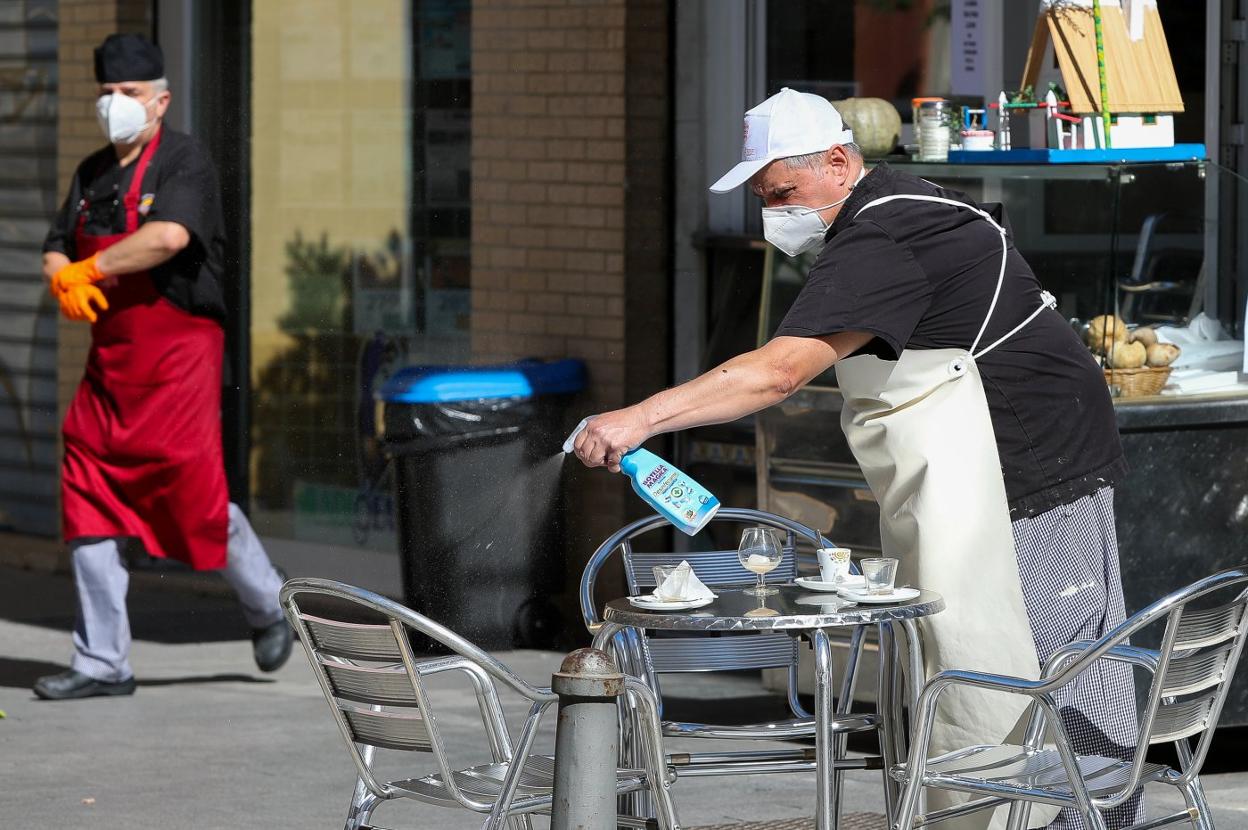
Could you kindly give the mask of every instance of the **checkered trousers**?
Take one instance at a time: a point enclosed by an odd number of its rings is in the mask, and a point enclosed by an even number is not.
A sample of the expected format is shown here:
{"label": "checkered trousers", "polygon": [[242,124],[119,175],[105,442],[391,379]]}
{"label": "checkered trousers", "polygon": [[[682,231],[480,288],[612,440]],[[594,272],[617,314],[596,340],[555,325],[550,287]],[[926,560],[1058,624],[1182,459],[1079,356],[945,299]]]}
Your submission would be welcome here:
{"label": "checkered trousers", "polygon": [[[1022,590],[1038,657],[1042,665],[1058,648],[1077,640],[1096,640],[1125,619],[1113,506],[1113,488],[1107,487],[1074,502],[1012,523]],[[1130,758],[1138,739],[1138,712],[1131,667],[1102,660],[1053,695],[1078,754]],[[1130,826],[1142,812],[1142,794],[1104,814],[1109,830]],[[1075,810],[1064,809],[1050,827],[1065,830],[1078,830],[1085,823]]]}

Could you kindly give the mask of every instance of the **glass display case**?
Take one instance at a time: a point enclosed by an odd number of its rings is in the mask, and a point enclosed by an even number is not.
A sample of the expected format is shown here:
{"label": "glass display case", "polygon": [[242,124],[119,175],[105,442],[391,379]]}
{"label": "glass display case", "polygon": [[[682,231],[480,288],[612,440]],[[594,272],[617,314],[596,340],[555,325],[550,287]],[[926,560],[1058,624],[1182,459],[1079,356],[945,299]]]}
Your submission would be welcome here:
{"label": "glass display case", "polygon": [[[1024,255],[1044,287],[1057,296],[1059,312],[1068,319],[1083,321],[1100,314],[1117,313],[1131,325],[1185,325],[1207,306],[1213,288],[1204,275],[1215,271],[1207,259],[1214,247],[1206,242],[1212,227],[1205,220],[1205,195],[1208,167],[1204,160],[1178,163],[1107,165],[992,165],[893,163],[898,168],[965,195],[980,203],[1001,203],[1016,247]],[[769,337],[800,289],[814,253],[793,260],[775,252],[764,266],[767,281],[759,340]],[[1228,333],[1236,327],[1234,307],[1217,314]]]}

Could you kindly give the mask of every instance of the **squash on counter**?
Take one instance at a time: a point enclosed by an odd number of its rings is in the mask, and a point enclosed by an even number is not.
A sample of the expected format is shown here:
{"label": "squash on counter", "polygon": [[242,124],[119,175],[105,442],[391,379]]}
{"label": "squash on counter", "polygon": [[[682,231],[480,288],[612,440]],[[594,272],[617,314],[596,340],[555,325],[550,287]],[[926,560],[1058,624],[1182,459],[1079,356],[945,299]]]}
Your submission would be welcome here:
{"label": "squash on counter", "polygon": [[1114,369],[1132,369],[1139,368],[1145,365],[1147,358],[1147,348],[1141,342],[1117,342],[1110,350],[1107,356],[1110,364]]}
{"label": "squash on counter", "polygon": [[854,139],[861,149],[864,157],[869,159],[882,157],[891,153],[900,140],[902,122],[900,114],[891,102],[878,98],[850,98],[832,102],[846,125],[853,131]]}
{"label": "squash on counter", "polygon": [[1126,322],[1114,315],[1101,315],[1090,319],[1086,336],[1087,345],[1096,354],[1104,355],[1116,350],[1117,345],[1126,342],[1128,334]]}
{"label": "squash on counter", "polygon": [[1168,366],[1176,360],[1180,353],[1179,347],[1173,344],[1157,342],[1147,347],[1146,364],[1151,367],[1161,367]]}

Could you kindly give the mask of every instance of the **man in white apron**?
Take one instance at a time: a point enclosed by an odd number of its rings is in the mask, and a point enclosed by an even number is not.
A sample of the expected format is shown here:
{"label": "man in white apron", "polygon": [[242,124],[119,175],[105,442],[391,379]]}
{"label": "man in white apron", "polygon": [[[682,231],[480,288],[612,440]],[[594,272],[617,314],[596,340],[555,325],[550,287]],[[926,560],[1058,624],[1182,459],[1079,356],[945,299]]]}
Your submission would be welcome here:
{"label": "man in white apron", "polygon": [[[762,201],[766,239],[790,257],[823,245],[804,287],[771,341],[694,379],[628,408],[596,416],[577,440],[577,455],[588,465],[617,469],[621,455],[654,434],[731,421],[783,400],[834,364],[845,401],[841,425],[881,508],[882,547],[903,561],[903,578],[945,594],[948,610],[925,621],[924,636],[929,672],[956,667],[1036,678],[1041,664],[1065,643],[1102,636],[1125,617],[1117,555],[1112,485],[1126,473],[1110,398],[1100,370],[1013,245],[1003,221],[963,197],[882,164],[869,172],[834,106],[818,96],[786,89],[746,113],[743,160],[710,189],[724,193],[747,182]],[[1134,690],[1128,670],[1107,666],[1063,690],[1056,700],[1079,753],[1124,757],[1133,751],[1137,734]],[[1005,743],[1022,713],[1022,700],[970,690],[943,700],[932,747],[938,752],[974,743]],[[1139,798],[1107,815],[1110,829],[1134,824]],[[1082,819],[1064,810],[1053,826],[1079,828]]]}

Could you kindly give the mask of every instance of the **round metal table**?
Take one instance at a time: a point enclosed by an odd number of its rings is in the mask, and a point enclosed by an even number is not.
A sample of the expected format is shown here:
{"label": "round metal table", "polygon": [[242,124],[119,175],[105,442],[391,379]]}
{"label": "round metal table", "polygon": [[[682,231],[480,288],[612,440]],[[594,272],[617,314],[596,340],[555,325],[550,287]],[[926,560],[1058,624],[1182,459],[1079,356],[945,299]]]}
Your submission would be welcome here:
{"label": "round metal table", "polygon": [[[607,602],[602,626],[596,633],[593,646],[607,651],[612,638],[623,628],[694,632],[792,631],[811,640],[815,664],[816,830],[834,830],[837,816],[833,726],[838,715],[848,715],[852,695],[842,694],[840,702],[834,701],[831,641],[827,629],[873,625],[880,626],[880,679],[877,702],[882,760],[886,771],[905,754],[905,742],[900,715],[902,703],[897,690],[895,631],[899,627],[907,643],[912,708],[924,677],[921,647],[915,620],[944,610],[944,599],[935,592],[923,590],[912,600],[886,604],[855,604],[830,593],[817,592],[794,585],[772,585],[779,593],[760,598],[745,594],[743,588],[716,588],[717,598],[705,607],[682,611],[647,611],[634,606],[625,597]],[[891,827],[897,789],[886,772],[885,785],[888,820]]]}

